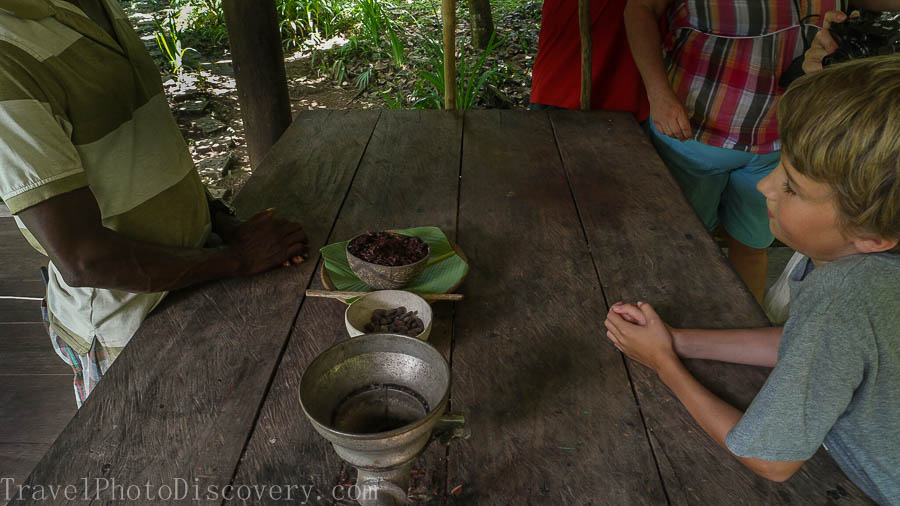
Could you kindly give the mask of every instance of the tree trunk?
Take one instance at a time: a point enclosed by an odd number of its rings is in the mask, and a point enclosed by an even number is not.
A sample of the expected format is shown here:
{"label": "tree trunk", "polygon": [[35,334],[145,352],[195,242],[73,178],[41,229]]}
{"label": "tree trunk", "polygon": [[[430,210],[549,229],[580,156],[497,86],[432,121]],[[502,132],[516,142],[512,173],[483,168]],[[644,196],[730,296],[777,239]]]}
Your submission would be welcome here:
{"label": "tree trunk", "polygon": [[489,0],[468,0],[472,35],[472,45],[477,49],[485,49],[490,41],[491,35],[494,29],[491,8]]}
{"label": "tree trunk", "polygon": [[292,119],[275,0],[224,0],[223,4],[239,100],[244,126],[251,166],[256,168],[270,149],[291,123]]}

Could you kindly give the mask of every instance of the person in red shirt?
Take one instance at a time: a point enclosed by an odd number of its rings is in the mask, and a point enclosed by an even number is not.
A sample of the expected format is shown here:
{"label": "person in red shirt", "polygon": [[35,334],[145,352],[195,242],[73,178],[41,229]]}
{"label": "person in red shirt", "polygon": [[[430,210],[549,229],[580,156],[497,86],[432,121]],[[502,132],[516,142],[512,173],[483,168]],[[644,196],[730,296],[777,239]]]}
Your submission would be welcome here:
{"label": "person in red shirt", "polygon": [[[641,77],[633,60],[627,39],[623,18],[626,0],[591,0],[591,10],[593,51],[591,109],[630,111],[640,123],[649,117],[649,106]],[[536,110],[548,108],[580,109],[581,84],[581,48],[577,0],[544,0],[538,51],[533,70],[530,108]]]}

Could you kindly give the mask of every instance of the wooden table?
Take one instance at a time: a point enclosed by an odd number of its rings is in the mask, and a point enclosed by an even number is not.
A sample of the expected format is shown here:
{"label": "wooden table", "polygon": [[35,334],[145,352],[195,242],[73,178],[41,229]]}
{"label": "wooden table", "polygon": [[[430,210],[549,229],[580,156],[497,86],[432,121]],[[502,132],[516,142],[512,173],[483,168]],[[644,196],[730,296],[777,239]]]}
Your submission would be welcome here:
{"label": "wooden table", "polygon": [[[622,113],[538,112],[485,110],[465,112],[326,111],[301,113],[234,202],[244,217],[269,206],[306,225],[312,251],[367,230],[437,224],[463,248],[472,262],[461,303],[435,305],[436,320],[430,341],[452,361],[451,408],[466,414],[473,437],[448,448],[433,444],[417,463],[413,497],[457,504],[813,504],[869,502],[824,453],[817,454],[788,483],[776,484],[754,476],[703,433],[682,406],[648,369],[623,357],[606,339],[603,324],[608,305],[619,300],[650,300],[673,326],[722,327],[766,326],[767,320],[705,231],[632,117]],[[26,486],[71,484],[93,498],[98,484],[108,483],[99,503],[150,482],[153,493],[187,483],[191,499],[221,504],[223,491],[245,492],[273,486],[312,486],[311,504],[334,504],[333,491],[354,476],[303,417],[296,392],[304,367],[320,352],[345,337],[341,302],[303,297],[306,287],[319,288],[317,254],[309,262],[251,278],[225,280],[173,294],[149,319],[31,475]],[[745,408],[765,379],[765,369],[692,360],[688,365],[705,385],[734,404]]]}

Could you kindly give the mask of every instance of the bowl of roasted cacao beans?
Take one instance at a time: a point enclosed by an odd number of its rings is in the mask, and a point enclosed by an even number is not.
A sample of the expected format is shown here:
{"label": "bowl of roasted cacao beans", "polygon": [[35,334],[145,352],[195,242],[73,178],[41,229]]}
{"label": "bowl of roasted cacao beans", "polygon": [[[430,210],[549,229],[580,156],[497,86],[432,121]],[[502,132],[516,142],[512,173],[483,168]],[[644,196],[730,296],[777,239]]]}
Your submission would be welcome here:
{"label": "bowl of roasted cacao beans", "polygon": [[430,254],[430,248],[427,242],[417,237],[384,231],[380,232],[369,232],[356,236],[347,243],[347,257],[350,268],[360,280],[375,289],[382,290],[401,288],[408,285],[421,275],[425,268]]}
{"label": "bowl of roasted cacao beans", "polygon": [[350,336],[354,337],[369,333],[394,333],[427,340],[432,327],[432,310],[428,302],[414,293],[398,290],[384,290],[372,292],[361,297],[349,305],[345,312],[345,321],[347,330]]}

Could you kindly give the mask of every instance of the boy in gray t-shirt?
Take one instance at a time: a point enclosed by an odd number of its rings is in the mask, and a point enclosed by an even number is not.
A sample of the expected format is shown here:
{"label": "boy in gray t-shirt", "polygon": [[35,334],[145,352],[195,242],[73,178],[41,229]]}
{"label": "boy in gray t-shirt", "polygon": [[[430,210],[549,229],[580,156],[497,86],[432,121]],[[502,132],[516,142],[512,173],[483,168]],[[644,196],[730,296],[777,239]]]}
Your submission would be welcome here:
{"label": "boy in gray t-shirt", "polygon": [[[900,56],[869,58],[836,65],[797,80],[781,99],[778,112],[783,148],[781,164],[757,186],[767,199],[770,227],[776,238],[810,258],[792,272],[790,317],[784,327],[737,330],[692,330],[668,328],[648,303],[614,304],[606,318],[607,336],[624,353],[655,370],[706,432],[751,470],[764,477],[781,482],[793,475],[823,444],[849,478],[878,503],[900,505],[900,245]],[[745,414],[708,392],[683,366],[678,356],[775,367]]]}
{"label": "boy in gray t-shirt", "polygon": [[900,503],[900,342],[900,255],[888,253],[848,255],[807,273],[807,261],[798,266],[791,278],[791,315],[784,328],[778,352],[778,363],[748,410],[725,439],[728,449],[736,455],[774,461],[802,461],[811,457],[822,443],[846,474],[871,497],[882,504]]}

